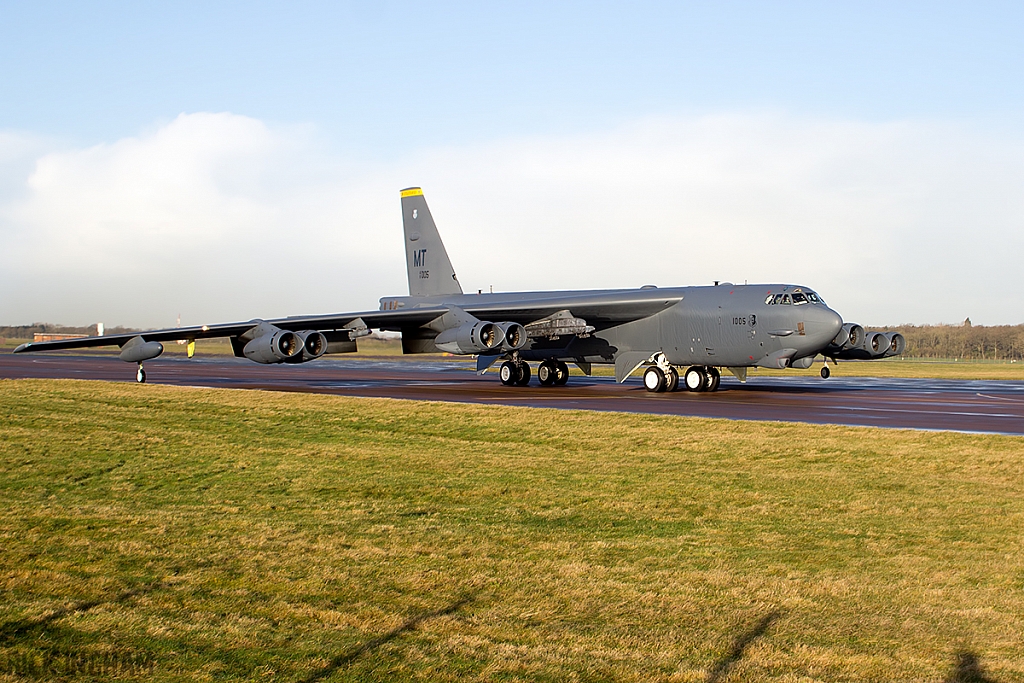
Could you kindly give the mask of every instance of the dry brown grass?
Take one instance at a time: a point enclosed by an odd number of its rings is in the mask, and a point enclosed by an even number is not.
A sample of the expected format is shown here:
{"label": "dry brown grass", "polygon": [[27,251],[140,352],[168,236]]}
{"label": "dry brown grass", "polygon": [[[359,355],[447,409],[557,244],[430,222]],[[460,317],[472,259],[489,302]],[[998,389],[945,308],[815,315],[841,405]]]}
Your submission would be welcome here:
{"label": "dry brown grass", "polygon": [[955,675],[956,658],[975,657],[991,681],[1024,680],[1024,438],[708,420],[79,382],[3,381],[0,435],[0,587],[0,666],[10,674],[29,672],[28,658],[54,661],[52,673],[82,677],[83,662],[109,662],[109,671],[146,679],[419,680],[941,680]]}

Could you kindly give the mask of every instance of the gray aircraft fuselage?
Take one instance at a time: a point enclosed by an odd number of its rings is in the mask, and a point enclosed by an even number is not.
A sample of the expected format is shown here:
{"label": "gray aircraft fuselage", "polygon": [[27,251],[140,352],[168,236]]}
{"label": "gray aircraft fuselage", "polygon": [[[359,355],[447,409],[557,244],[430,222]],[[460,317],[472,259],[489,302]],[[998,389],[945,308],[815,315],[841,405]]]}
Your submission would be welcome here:
{"label": "gray aircraft fuselage", "polygon": [[597,328],[588,337],[557,340],[532,339],[520,353],[527,360],[561,357],[595,363],[612,363],[620,353],[631,352],[648,355],[661,351],[672,365],[747,366],[762,364],[772,367],[783,367],[772,360],[780,358],[798,359],[818,354],[838,335],[843,323],[841,316],[821,302],[767,305],[769,295],[812,291],[804,287],[782,284],[734,285],[727,283],[714,286],[568,291],[459,294],[425,297],[387,297],[381,300],[382,310],[413,308],[456,306],[484,320],[498,312],[510,319],[528,322],[546,311],[565,308]]}

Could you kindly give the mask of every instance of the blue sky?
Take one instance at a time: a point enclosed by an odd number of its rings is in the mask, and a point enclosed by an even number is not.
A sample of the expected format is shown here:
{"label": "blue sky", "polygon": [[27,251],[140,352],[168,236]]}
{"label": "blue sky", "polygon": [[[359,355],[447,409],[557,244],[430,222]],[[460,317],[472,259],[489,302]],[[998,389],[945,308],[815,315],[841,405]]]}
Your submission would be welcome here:
{"label": "blue sky", "polygon": [[751,107],[779,107],[807,114],[874,120],[920,117],[980,118],[1001,125],[1018,125],[1024,110],[1024,7],[1018,3],[507,3],[449,3],[433,8],[426,3],[170,3],[82,3],[7,3],[0,26],[0,122],[6,127],[65,137],[87,144],[111,140],[182,112],[228,111],[274,122],[316,122],[339,144],[373,154],[412,144],[465,142],[466,135],[479,138],[602,127],[640,116]]}
{"label": "blue sky", "polygon": [[[308,267],[331,268],[332,281],[357,273],[358,283],[327,296],[256,302],[240,293],[225,294],[216,304],[176,293],[138,310],[139,301],[100,303],[111,264],[94,271],[75,263],[53,271],[97,283],[84,300],[16,285],[32,272],[2,261],[19,302],[0,304],[0,322],[108,320],[108,324],[155,324],[182,307],[195,319],[374,307],[377,297],[403,288],[400,240],[394,240],[398,185],[423,184],[448,242],[471,239],[474,230],[513,230],[512,243],[536,239],[528,230],[514,238],[515,223],[544,223],[554,201],[537,188],[547,183],[571,195],[577,189],[564,179],[625,157],[640,168],[663,147],[651,135],[670,137],[680,157],[658,159],[668,169],[690,165],[708,125],[714,130],[710,159],[763,150],[742,163],[766,170],[791,157],[808,159],[775,194],[735,169],[722,173],[722,202],[698,212],[705,231],[747,225],[728,241],[710,244],[698,233],[677,248],[699,243],[728,254],[756,233],[759,211],[771,231],[794,219],[799,225],[769,270],[756,261],[693,270],[665,267],[650,274],[664,285],[725,278],[790,280],[822,275],[792,255],[829,240],[839,250],[855,226],[829,231],[829,210],[848,216],[860,206],[876,207],[862,216],[869,232],[884,223],[890,251],[872,253],[856,243],[823,282],[852,313],[877,322],[1024,322],[1024,308],[1013,298],[975,304],[968,296],[898,306],[877,300],[886,289],[860,287],[864,268],[907,269],[907,288],[932,271],[926,291],[935,292],[963,249],[934,252],[934,267],[918,272],[908,266],[924,257],[915,246],[936,231],[949,237],[958,231],[942,217],[964,216],[963,230],[977,230],[971,208],[983,203],[981,235],[1015,249],[1022,216],[1015,182],[1024,171],[1005,150],[1017,150],[1024,138],[1024,6],[1017,3],[520,3],[514,4],[334,3],[8,3],[0,5],[0,197],[0,226],[24,265],[36,263],[69,238],[48,221],[59,220],[84,244],[100,244],[115,225],[151,225],[134,237],[155,261],[141,270],[171,276],[203,256],[144,242],[185,217],[158,212],[167,203],[207,208],[188,215],[183,234],[210,215],[204,234],[222,235],[218,248],[231,249],[232,226],[243,216],[270,231],[283,212],[307,221],[311,241],[333,221],[381,228],[380,243]],[[190,156],[180,173],[211,177],[224,168],[261,169],[260,177],[214,201],[205,186],[131,185],[132,196],[171,193],[124,217],[125,197],[112,190],[105,206],[89,203],[63,215],[70,197],[96,197],[82,183],[126,162],[115,155],[130,147],[136,176],[175,166],[181,149],[212,149],[211,136],[235,140],[231,131],[266,132],[263,142],[224,148],[226,157]],[[495,278],[514,288],[641,285],[646,271],[621,265],[622,234],[589,213],[585,221],[609,248],[586,251],[596,266],[553,273],[530,265],[499,277],[501,263],[474,272],[481,253],[465,249],[469,273],[485,287]],[[523,198],[510,225],[488,225],[488,202],[471,208],[467,181],[455,182],[467,168]],[[279,249],[240,248],[249,262],[226,255],[224,283],[188,271],[204,287],[217,287],[282,258]],[[553,181],[536,163],[537,154],[557,148],[586,159]],[[922,188],[887,172],[902,167],[922,180],[937,166],[948,169],[929,186],[945,204],[932,216]],[[738,218],[726,193],[750,182],[766,197]],[[568,213],[561,224],[545,223],[542,235],[561,234],[558,250],[571,250],[579,229]],[[1009,276],[1012,260],[987,264],[980,250],[967,265]],[[803,221],[801,213],[825,195],[844,198]],[[679,229],[664,219],[647,242]],[[828,188],[816,185],[823,173],[844,176]],[[280,263],[302,269],[302,249]],[[310,186],[321,187],[315,202],[299,197]],[[871,160],[858,157],[857,147],[879,150]],[[863,192],[863,204],[846,204],[852,192]],[[621,210],[621,203],[602,206],[601,216]],[[361,206],[362,196],[381,193],[379,201]],[[318,215],[294,210],[319,202]],[[253,206],[237,212],[239,192]],[[752,136],[739,152],[728,143]],[[960,197],[956,190],[988,177]],[[519,262],[534,262],[525,244]],[[216,188],[235,182],[218,176]],[[64,170],[39,176],[41,167]]]}

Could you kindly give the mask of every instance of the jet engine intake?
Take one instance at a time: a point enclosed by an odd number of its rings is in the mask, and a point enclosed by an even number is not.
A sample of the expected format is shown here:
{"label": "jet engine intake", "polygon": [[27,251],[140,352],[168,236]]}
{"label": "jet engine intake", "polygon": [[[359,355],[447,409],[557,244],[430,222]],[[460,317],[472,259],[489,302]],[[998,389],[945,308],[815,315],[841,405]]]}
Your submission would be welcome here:
{"label": "jet engine intake", "polygon": [[845,323],[840,334],[846,333],[846,339],[842,344],[838,344],[841,348],[846,349],[861,348],[865,337],[865,331],[863,327],[858,324],[852,323]]}
{"label": "jet engine intake", "polygon": [[325,335],[318,331],[306,330],[295,333],[301,344],[301,353],[294,357],[299,360],[293,362],[304,362],[321,357],[327,350],[328,343]]}
{"label": "jet engine intake", "polygon": [[878,332],[869,332],[865,333],[865,338],[863,344],[863,349],[870,353],[874,357],[881,357],[887,352],[890,342],[889,338],[884,333]]}
{"label": "jet engine intake", "polygon": [[244,345],[243,354],[252,361],[264,364],[271,364],[282,363],[293,359],[303,352],[303,342],[296,333],[278,328],[267,323],[261,323],[255,331],[258,335]]}
{"label": "jet engine intake", "polygon": [[891,356],[902,355],[906,348],[906,341],[902,334],[896,333],[885,333],[889,340],[889,346],[884,355],[888,357]]}
{"label": "jet engine intake", "polygon": [[496,349],[504,340],[502,330],[494,323],[476,320],[464,324],[460,326],[445,330],[438,334],[434,341],[434,345],[441,351],[460,355],[475,354]]}
{"label": "jet engine intake", "polygon": [[528,341],[527,331],[523,325],[512,322],[503,322],[496,324],[503,336],[502,351],[510,351],[522,349]]}

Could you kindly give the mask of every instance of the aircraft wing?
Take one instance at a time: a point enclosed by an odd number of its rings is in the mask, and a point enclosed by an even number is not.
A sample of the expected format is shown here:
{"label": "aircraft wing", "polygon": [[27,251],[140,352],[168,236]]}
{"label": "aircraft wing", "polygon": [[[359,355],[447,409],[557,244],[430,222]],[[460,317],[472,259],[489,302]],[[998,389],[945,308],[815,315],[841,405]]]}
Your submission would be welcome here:
{"label": "aircraft wing", "polygon": [[[489,295],[480,295],[480,302],[461,303],[464,311],[480,319],[498,322],[510,321],[525,325],[545,318],[560,311],[568,310],[598,329],[646,317],[677,303],[681,297],[667,291],[661,296],[653,296],[650,290],[628,290],[545,296],[507,301],[493,301]],[[361,327],[397,331],[424,326],[450,310],[447,305],[428,305],[387,311],[372,311],[269,319],[264,321],[279,328],[292,331],[313,330],[325,332]],[[64,350],[108,346],[122,346],[139,335],[147,342],[161,342],[230,337],[245,334],[264,320],[251,321],[151,330],[141,332],[41,342],[30,342],[15,348],[15,353]],[[463,301],[475,298],[469,295]]]}
{"label": "aircraft wing", "polygon": [[[361,318],[374,316],[381,317],[380,311],[365,313],[353,313],[318,316],[295,316],[281,319],[261,320],[186,327],[178,327],[120,334],[40,342],[31,342],[20,345],[13,352],[49,351],[110,346],[122,346],[139,335],[149,342],[161,342],[231,337],[241,335],[263,322],[267,322],[279,328],[293,331],[306,330],[320,331],[342,329],[347,325]],[[425,311],[389,311],[381,321],[397,325],[398,321],[406,318],[430,320],[445,312],[445,308],[434,309],[432,315]]]}

